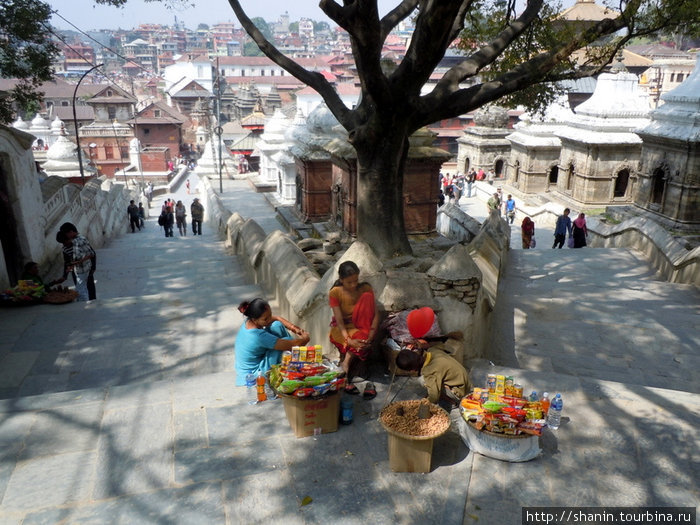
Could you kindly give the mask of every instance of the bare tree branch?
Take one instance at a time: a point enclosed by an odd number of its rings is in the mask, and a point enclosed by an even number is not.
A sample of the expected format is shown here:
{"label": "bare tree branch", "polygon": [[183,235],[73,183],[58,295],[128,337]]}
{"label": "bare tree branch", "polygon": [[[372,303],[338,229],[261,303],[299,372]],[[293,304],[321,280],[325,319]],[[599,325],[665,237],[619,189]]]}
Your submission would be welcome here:
{"label": "bare tree branch", "polygon": [[403,20],[411,14],[419,4],[419,0],[403,0],[401,4],[400,4],[384,16],[381,21],[381,39],[383,43],[391,31],[395,27]]}
{"label": "bare tree branch", "polygon": [[314,89],[322,96],[331,111],[338,120],[346,129],[354,125],[351,121],[351,112],[344,104],[331,84],[319,73],[309,71],[281,53],[273,44],[269,42],[250,19],[242,8],[238,0],[228,0],[240,23],[265,55],[296,78]]}
{"label": "bare tree branch", "polygon": [[421,86],[427,81],[437,65],[442,59],[448,46],[452,41],[451,36],[455,20],[463,11],[463,2],[447,1],[433,1],[422,4],[416,21],[416,25],[411,42],[405,56],[400,65],[392,76],[392,81],[398,90],[411,96],[418,96]]}
{"label": "bare tree branch", "polygon": [[355,6],[351,4],[351,7],[341,7],[338,3],[333,0],[321,0],[319,3],[319,8],[332,20],[337,23],[340,27],[349,32],[350,32],[349,21],[350,15],[349,10]]}
{"label": "bare tree branch", "polygon": [[459,35],[464,28],[464,22],[467,15],[472,6],[473,0],[465,0],[462,5],[456,17],[450,34],[449,41],[451,42],[455,40]]}
{"label": "bare tree branch", "polygon": [[505,28],[494,40],[466,59],[449,70],[438,83],[435,89],[436,94],[454,91],[464,79],[474,76],[486,66],[494,62],[500,54],[534,22],[543,4],[543,0],[531,0],[522,14]]}

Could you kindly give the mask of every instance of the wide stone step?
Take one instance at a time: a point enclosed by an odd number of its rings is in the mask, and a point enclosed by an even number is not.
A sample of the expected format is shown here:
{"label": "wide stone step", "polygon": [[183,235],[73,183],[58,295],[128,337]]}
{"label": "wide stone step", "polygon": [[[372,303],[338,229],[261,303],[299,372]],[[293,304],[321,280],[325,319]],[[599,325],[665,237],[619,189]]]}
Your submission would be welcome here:
{"label": "wide stone step", "polygon": [[542,250],[511,252],[497,307],[498,331],[494,338],[494,356],[498,362],[524,368],[692,392],[700,392],[700,305],[700,293],[695,286],[673,284],[655,280],[655,272],[636,252],[624,249],[586,249],[577,250]]}

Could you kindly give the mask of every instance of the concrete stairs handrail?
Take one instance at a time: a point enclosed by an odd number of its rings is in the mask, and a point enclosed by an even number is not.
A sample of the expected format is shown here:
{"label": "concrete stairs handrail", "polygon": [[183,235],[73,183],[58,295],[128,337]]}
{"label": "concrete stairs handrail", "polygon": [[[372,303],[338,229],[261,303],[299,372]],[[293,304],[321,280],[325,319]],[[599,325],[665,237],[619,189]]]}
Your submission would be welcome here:
{"label": "concrete stairs handrail", "polygon": [[691,250],[686,247],[682,241],[674,237],[657,223],[649,218],[635,217],[614,225],[607,224],[596,218],[587,218],[587,225],[589,232],[589,242],[591,247],[618,247],[633,248],[643,253],[657,270],[660,277],[669,282],[700,285],[700,246]]}

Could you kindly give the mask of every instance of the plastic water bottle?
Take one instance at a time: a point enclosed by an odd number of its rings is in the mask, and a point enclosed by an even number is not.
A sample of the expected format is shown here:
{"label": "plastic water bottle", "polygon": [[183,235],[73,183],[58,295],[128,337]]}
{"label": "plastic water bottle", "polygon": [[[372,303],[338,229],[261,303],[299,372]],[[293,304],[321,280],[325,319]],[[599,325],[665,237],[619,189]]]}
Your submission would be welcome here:
{"label": "plastic water bottle", "polygon": [[558,429],[560,425],[561,415],[563,407],[563,400],[561,394],[557,393],[550,405],[546,420],[548,427],[554,430]]}
{"label": "plastic water bottle", "polygon": [[255,375],[251,373],[246,375],[246,382],[247,396],[248,404],[252,405],[257,404],[257,400],[256,379]]}

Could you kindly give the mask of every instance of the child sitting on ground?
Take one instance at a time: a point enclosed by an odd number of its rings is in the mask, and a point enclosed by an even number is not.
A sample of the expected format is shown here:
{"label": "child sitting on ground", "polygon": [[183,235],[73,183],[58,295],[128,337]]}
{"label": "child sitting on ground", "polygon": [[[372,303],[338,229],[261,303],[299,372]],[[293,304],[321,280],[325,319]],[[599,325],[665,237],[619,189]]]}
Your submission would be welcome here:
{"label": "child sitting on ground", "polygon": [[424,343],[426,348],[416,351],[404,349],[399,352],[396,358],[396,366],[405,370],[417,371],[424,379],[425,386],[428,392],[429,402],[436,403],[441,400],[453,406],[459,405],[460,400],[469,392],[469,380],[467,370],[451,354],[458,353],[463,339],[463,334],[459,332],[452,332],[446,335],[446,340],[433,343]]}

